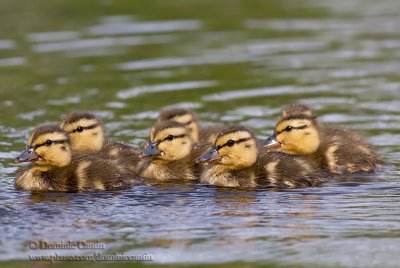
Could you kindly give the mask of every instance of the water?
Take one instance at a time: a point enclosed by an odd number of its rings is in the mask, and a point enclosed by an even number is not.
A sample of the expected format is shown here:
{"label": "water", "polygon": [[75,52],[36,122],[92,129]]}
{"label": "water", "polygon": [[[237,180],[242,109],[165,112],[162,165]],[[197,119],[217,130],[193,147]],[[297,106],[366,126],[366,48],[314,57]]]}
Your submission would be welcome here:
{"label": "water", "polygon": [[[0,46],[0,260],[26,260],[31,255],[72,254],[86,254],[100,250],[31,250],[28,241],[98,241],[106,245],[105,253],[122,252],[127,255],[149,253],[155,263],[219,263],[243,261],[266,263],[358,267],[399,267],[398,246],[400,242],[400,178],[398,170],[400,153],[400,93],[399,59],[400,55],[400,2],[395,0],[374,1],[370,0],[336,1],[299,0],[281,1],[179,1],[57,1],[41,0],[34,3],[7,0],[1,2]],[[283,105],[293,102],[307,104],[316,109],[324,121],[341,124],[360,131],[394,167],[382,174],[365,178],[336,178],[321,187],[282,191],[242,191],[191,184],[165,184],[139,187],[115,193],[77,194],[33,194],[14,190],[12,183],[16,167],[12,160],[24,148],[27,135],[37,124],[46,121],[58,121],[63,114],[75,110],[95,111],[104,118],[109,137],[139,146],[145,141],[150,127],[160,109],[175,106],[193,109],[206,125],[225,124],[240,124],[250,127],[262,138],[270,134]]]}

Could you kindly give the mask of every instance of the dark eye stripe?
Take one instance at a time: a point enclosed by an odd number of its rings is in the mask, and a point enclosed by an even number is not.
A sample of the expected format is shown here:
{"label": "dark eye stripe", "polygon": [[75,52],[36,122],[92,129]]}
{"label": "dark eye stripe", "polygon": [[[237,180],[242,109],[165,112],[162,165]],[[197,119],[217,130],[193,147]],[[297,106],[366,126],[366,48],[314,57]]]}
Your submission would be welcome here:
{"label": "dark eye stripe", "polygon": [[[99,126],[100,124],[97,123],[97,124],[92,125],[84,127],[80,126],[79,128],[83,129],[81,130],[86,130],[93,129]],[[71,131],[73,133],[78,132],[78,128]]]}
{"label": "dark eye stripe", "polygon": [[[308,125],[302,125],[304,126],[295,127],[291,126],[292,129],[304,129],[308,127]],[[287,128],[283,129],[283,130],[278,132],[277,130],[276,135],[278,135],[282,133],[283,132],[287,131]]]}
{"label": "dark eye stripe", "polygon": [[[183,135],[178,135],[176,136],[172,135],[173,137],[173,139],[182,138],[186,136],[186,134],[181,134]],[[167,137],[157,143],[159,144],[167,140],[168,140],[168,135]]]}
{"label": "dark eye stripe", "polygon": [[[65,143],[68,141],[66,140],[52,140],[52,144],[60,144]],[[33,146],[31,146],[35,149],[36,149],[42,146],[45,146],[47,141],[45,142],[44,143]]]}
{"label": "dark eye stripe", "polygon": [[[253,138],[250,137],[248,138],[244,138],[234,141],[234,144],[238,144],[249,140]],[[216,147],[217,151],[218,151],[222,148],[226,146],[228,146],[228,144],[230,140],[228,141],[224,144]]]}

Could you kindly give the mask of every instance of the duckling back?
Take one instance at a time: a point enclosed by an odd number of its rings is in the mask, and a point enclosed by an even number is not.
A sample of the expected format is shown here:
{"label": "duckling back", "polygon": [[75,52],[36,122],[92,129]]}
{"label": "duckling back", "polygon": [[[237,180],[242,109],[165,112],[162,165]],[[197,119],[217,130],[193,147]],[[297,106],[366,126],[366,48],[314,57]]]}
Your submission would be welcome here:
{"label": "duckling back", "polygon": [[260,155],[258,162],[258,184],[269,187],[286,188],[293,188],[312,187],[321,185],[324,181],[328,174],[321,169],[315,161],[305,156],[295,155],[291,155],[279,152],[267,152],[263,151]]}
{"label": "duckling back", "polygon": [[363,137],[356,132],[335,126],[336,127],[327,126],[321,129],[322,143],[316,155],[316,160],[332,174],[344,174],[367,173],[375,173],[380,168],[386,164],[376,153],[371,145],[364,141]]}

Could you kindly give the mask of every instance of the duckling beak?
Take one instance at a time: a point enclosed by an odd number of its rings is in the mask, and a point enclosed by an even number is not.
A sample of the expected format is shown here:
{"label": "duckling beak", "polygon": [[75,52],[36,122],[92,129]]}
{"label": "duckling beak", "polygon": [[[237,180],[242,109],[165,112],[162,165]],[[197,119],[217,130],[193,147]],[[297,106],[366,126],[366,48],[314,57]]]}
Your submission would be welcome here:
{"label": "duckling beak", "polygon": [[147,145],[139,155],[140,158],[147,157],[147,156],[151,156],[160,155],[161,153],[162,152],[158,149],[157,142],[153,142],[148,144]]}
{"label": "duckling beak", "polygon": [[19,155],[15,160],[16,163],[25,162],[29,162],[37,160],[39,158],[37,154],[35,153],[33,148],[27,148],[24,152]]}
{"label": "duckling beak", "polygon": [[211,148],[210,150],[198,158],[196,159],[196,163],[210,162],[213,161],[220,160],[222,157],[215,148]]}
{"label": "duckling beak", "polygon": [[281,145],[276,139],[276,135],[274,132],[274,134],[262,142],[262,146],[265,148],[270,149],[276,149],[280,147]]}

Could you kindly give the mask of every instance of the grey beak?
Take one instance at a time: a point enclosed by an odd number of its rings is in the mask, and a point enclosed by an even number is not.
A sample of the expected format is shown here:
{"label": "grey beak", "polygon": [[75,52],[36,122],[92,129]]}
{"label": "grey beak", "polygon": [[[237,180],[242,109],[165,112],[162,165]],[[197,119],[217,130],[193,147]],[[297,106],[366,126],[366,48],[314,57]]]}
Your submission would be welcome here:
{"label": "grey beak", "polygon": [[38,155],[35,153],[34,148],[28,147],[30,148],[28,148],[18,156],[15,160],[16,163],[24,162],[28,162],[33,161],[38,159]]}
{"label": "grey beak", "polygon": [[262,142],[262,146],[265,148],[271,149],[272,148],[278,148],[280,147],[280,143],[276,140],[276,134],[274,133],[273,135],[266,139]]}
{"label": "grey beak", "polygon": [[221,156],[215,148],[211,148],[210,150],[198,158],[196,159],[196,163],[210,162],[211,161],[218,160],[222,158]]}
{"label": "grey beak", "polygon": [[149,144],[147,144],[147,145],[139,155],[141,158],[143,157],[159,155],[162,152],[158,149],[158,145],[157,142],[153,142]]}

